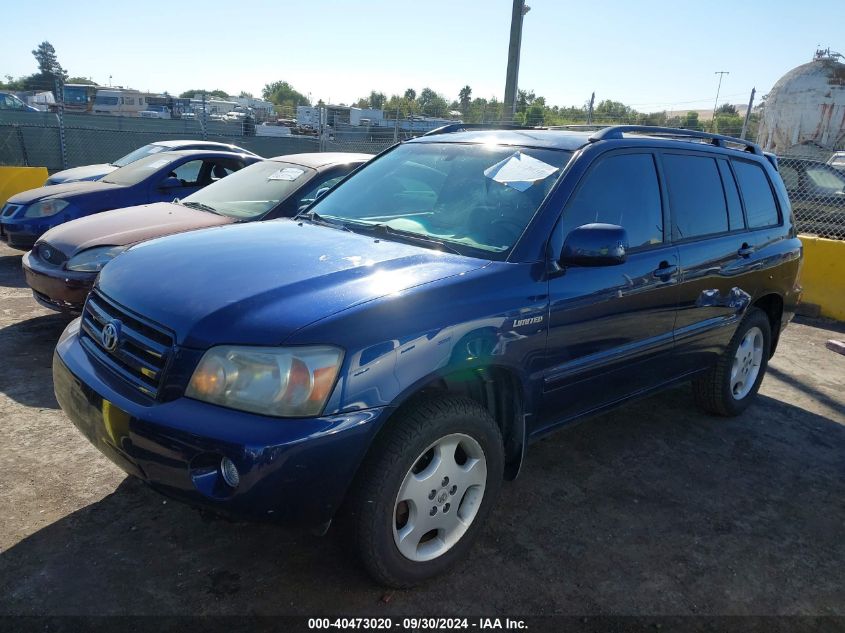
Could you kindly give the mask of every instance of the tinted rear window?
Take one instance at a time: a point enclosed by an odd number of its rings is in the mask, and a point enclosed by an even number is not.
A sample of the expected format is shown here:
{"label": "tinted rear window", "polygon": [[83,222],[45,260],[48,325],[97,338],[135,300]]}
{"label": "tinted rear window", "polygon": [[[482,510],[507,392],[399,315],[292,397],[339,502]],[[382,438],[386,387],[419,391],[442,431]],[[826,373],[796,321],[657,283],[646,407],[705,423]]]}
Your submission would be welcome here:
{"label": "tinted rear window", "polygon": [[749,228],[758,228],[777,225],[780,221],[777,207],[769,181],[762,167],[753,163],[734,160],[733,165],[745,206],[747,220]]}
{"label": "tinted rear window", "polygon": [[728,216],[725,195],[716,160],[710,157],[687,155],[665,154],[662,160],[668,188],[672,218],[673,239],[679,240],[726,232],[729,230]]}

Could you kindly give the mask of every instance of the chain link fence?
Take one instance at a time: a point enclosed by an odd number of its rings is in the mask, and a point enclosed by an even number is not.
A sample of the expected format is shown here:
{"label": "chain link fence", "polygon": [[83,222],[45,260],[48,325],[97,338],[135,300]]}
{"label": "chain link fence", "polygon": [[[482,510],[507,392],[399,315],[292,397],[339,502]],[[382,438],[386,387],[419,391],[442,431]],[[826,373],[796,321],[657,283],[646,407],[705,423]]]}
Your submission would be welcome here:
{"label": "chain link fence", "polygon": [[[213,120],[205,116],[167,120],[122,116],[99,116],[68,111],[54,107],[52,112],[0,112],[0,165],[45,166],[51,172],[81,165],[112,162],[141,146],[160,140],[177,139],[207,140],[233,144],[265,157],[307,152],[354,152],[378,154],[409,135],[398,126],[388,127],[338,125],[321,136],[290,133],[288,129],[250,122]],[[791,149],[779,157],[780,173],[786,185],[799,232],[845,241],[845,152],[835,152],[813,145],[802,145]],[[600,127],[614,123],[602,120],[594,125]]]}
{"label": "chain link fence", "polygon": [[829,239],[845,240],[845,151],[833,152],[813,146],[792,148],[788,153],[779,157],[779,170],[788,193],[799,232]]}

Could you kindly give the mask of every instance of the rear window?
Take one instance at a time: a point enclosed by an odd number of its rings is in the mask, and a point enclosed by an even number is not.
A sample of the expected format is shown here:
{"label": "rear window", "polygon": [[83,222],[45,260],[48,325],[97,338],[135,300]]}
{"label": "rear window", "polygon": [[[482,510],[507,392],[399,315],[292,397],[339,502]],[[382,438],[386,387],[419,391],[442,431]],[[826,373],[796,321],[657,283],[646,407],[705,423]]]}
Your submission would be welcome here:
{"label": "rear window", "polygon": [[762,167],[754,163],[743,161],[732,161],[745,207],[747,220],[749,228],[761,228],[779,224],[780,220],[776,202],[768,179]]}
{"label": "rear window", "polygon": [[680,240],[727,232],[729,225],[725,193],[716,160],[710,157],[687,155],[665,154],[662,159],[670,200],[673,239]]}

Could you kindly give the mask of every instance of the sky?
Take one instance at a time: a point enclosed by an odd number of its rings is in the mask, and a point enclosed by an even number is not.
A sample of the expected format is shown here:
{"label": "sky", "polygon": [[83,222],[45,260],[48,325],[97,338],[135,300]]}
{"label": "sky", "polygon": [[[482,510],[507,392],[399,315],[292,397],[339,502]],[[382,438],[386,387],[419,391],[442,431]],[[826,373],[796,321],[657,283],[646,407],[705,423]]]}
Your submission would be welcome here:
{"label": "sky", "polygon": [[[245,90],[259,97],[264,84],[283,79],[302,93],[331,103],[350,103],[376,89],[388,95],[429,86],[453,101],[463,85],[471,86],[473,97],[503,98],[512,0],[399,0],[235,1],[231,0],[112,2],[40,0],[33,2],[11,2],[5,7],[3,36],[0,40],[0,75],[22,76],[37,71],[31,50],[44,39],[54,44],[61,65],[73,76],[87,76],[98,82],[175,95],[189,89],[222,89],[233,95]],[[695,2],[526,0],[531,9],[524,20],[519,86],[544,96],[549,105],[583,105],[595,90],[597,102],[606,99],[621,101],[640,111],[702,109],[714,106],[719,71],[725,71],[719,102],[746,103],[753,86],[759,97],[767,93],[778,78],[797,65],[810,61],[817,46],[845,53],[845,0],[760,0]]]}

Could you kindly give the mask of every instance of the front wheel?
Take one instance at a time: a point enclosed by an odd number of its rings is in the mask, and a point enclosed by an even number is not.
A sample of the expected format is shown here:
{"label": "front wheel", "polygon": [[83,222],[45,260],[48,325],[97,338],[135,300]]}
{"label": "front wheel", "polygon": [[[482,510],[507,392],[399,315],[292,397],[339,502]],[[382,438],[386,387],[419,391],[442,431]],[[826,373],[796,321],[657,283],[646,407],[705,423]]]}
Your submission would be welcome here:
{"label": "front wheel", "polygon": [[496,500],[502,482],[504,458],[501,434],[495,421],[485,409],[472,400],[451,396],[443,396],[432,400],[419,401],[400,414],[373,447],[353,490],[349,504],[357,549],[363,563],[372,576],[383,584],[399,588],[409,587],[442,572],[464,555],[477,537]]}
{"label": "front wheel", "polygon": [[771,326],[767,315],[758,308],[751,308],[741,322],[730,343],[713,368],[693,380],[693,391],[697,404],[709,412],[725,416],[736,416],[743,412],[752,402],[760,386],[766,370],[771,344]]}

